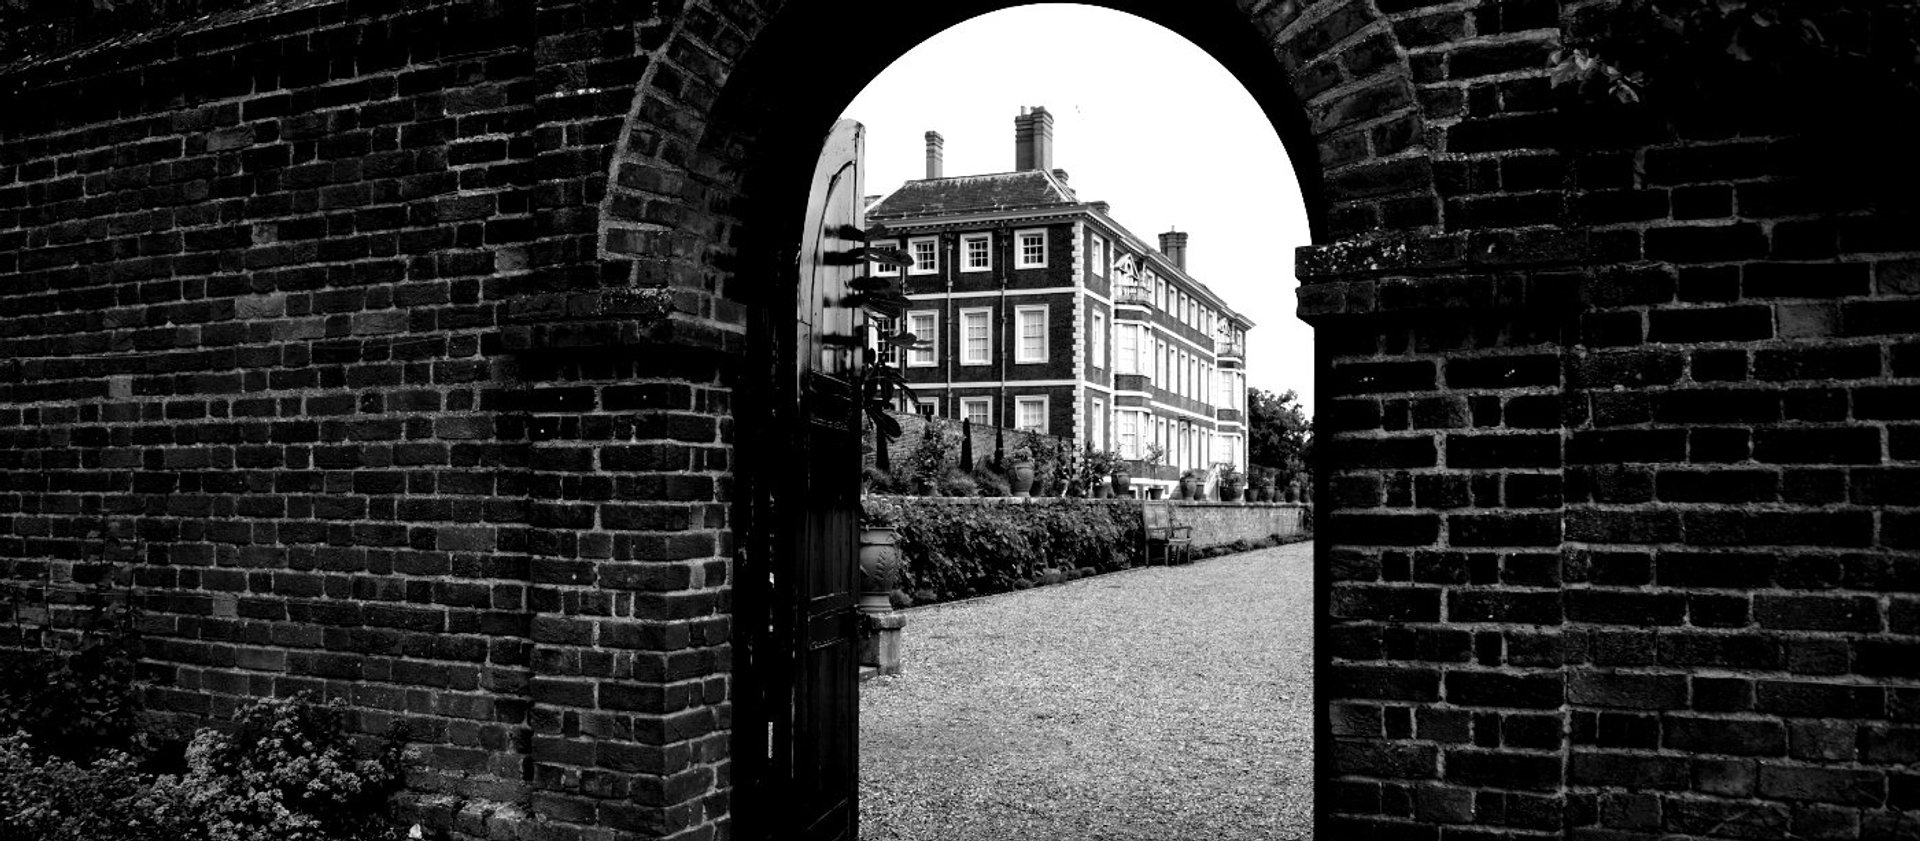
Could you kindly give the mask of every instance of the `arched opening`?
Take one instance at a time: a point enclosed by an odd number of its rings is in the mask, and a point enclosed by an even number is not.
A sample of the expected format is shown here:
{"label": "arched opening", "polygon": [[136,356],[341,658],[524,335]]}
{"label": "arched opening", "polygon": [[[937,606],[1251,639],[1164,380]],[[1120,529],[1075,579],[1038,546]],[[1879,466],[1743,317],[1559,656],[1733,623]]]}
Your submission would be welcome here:
{"label": "arched opening", "polygon": [[[887,333],[910,331],[919,342],[873,361],[913,384],[912,405],[897,407],[905,434],[891,445],[868,433],[869,456],[862,502],[895,516],[909,568],[897,583],[903,673],[874,675],[860,683],[860,832],[863,838],[1132,836],[1304,837],[1311,815],[1311,586],[1306,548],[1229,553],[1230,543],[1298,533],[1280,520],[1298,509],[1226,501],[1253,497],[1245,420],[1247,388],[1307,390],[1311,381],[1312,333],[1294,318],[1289,255],[1310,238],[1287,152],[1246,89],[1206,53],[1167,29],[1125,13],[1081,5],[1043,4],[1007,9],[968,20],[916,46],[863,89],[844,115],[865,127],[866,229],[872,243],[899,251],[912,265],[878,271],[908,298],[900,314],[872,318]],[[1151,502],[1218,561],[1155,567],[1137,539],[1045,540],[1043,532],[1095,535],[1148,513],[1107,493]],[[993,460],[1011,452],[1033,456],[1035,478]],[[1182,477],[1196,477],[1201,504],[1183,501]],[[1125,491],[1108,486],[1109,463],[1126,474]],[[966,443],[931,444],[964,424]],[[1030,487],[1038,499],[1008,500],[1009,488]]]}
{"label": "arched opening", "polygon": [[[748,328],[736,338],[745,359],[732,407],[738,420],[731,525],[735,541],[732,802],[777,802],[794,769],[777,767],[770,748],[797,738],[779,724],[792,695],[780,626],[767,620],[783,596],[767,577],[794,554],[791,529],[782,526],[782,483],[800,398],[781,371],[795,359],[788,335],[795,292],[790,271],[821,137],[863,87],[909,48],[964,20],[1019,4],[988,0],[905,8],[883,3],[790,3],[762,24],[742,25],[751,42],[735,66],[700,65],[710,57],[689,50],[676,65],[699,68],[701,78],[661,73],[643,86],[632,113],[671,118],[673,104],[654,110],[656,99],[690,106],[704,116],[679,133],[700,141],[682,146],[667,134],[625,137],[617,149],[601,217],[601,255],[618,259],[637,251],[622,246],[621,232],[638,218],[638,202],[624,201],[655,167],[676,173],[666,189],[704,205],[709,214],[677,231],[672,251],[715,306],[745,310]],[[1099,5],[1156,23],[1203,50],[1244,87],[1288,150],[1315,242],[1387,219],[1395,211],[1418,218],[1431,210],[1432,194],[1416,112],[1406,92],[1406,68],[1384,18],[1353,9],[1332,18],[1285,3],[1217,5],[1175,11],[1163,4],[1118,0]],[[745,837],[766,836],[789,817],[777,810],[735,809],[735,830]],[[1322,158],[1328,143],[1340,143],[1335,172],[1347,180],[1338,202],[1330,199]],[[1297,80],[1288,69],[1316,59],[1331,79]],[[1325,595],[1315,593],[1316,614],[1324,614]],[[1395,158],[1376,168],[1374,158]],[[1345,50],[1365,55],[1348,61]]]}

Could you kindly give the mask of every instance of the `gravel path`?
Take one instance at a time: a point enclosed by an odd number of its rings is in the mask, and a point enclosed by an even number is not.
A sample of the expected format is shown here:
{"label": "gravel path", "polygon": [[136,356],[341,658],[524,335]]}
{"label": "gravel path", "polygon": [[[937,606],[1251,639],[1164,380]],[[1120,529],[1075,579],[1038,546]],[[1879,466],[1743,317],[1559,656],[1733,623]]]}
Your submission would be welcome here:
{"label": "gravel path", "polygon": [[1301,543],[1166,568],[1150,567],[972,601],[910,611],[904,639],[905,674],[871,679],[861,685],[861,836],[864,841],[976,839],[1297,839],[1309,836],[1311,810],[1311,543]]}

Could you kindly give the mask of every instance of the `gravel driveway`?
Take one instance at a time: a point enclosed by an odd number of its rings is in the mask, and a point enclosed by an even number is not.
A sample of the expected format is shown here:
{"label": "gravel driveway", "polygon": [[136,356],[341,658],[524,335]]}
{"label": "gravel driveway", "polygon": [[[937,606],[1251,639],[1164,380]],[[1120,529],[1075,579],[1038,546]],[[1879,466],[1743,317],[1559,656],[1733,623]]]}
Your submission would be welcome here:
{"label": "gravel driveway", "polygon": [[1311,809],[1311,543],[1301,543],[1170,567],[1149,567],[967,602],[908,611],[904,675],[873,678],[861,685],[861,836],[864,841],[983,839],[1295,839],[1309,836]]}

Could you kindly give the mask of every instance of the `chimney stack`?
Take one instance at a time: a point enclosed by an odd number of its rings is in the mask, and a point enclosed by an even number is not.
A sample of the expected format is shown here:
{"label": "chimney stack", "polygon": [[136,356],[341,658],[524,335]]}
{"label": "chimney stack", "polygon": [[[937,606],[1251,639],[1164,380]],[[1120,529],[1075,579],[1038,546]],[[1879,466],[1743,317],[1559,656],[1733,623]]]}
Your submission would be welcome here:
{"label": "chimney stack", "polygon": [[938,179],[943,177],[943,158],[944,138],[936,131],[929,131],[925,133],[926,148],[926,179]]}
{"label": "chimney stack", "polygon": [[1043,106],[1036,106],[1030,109],[1023,107],[1020,115],[1016,117],[1016,171],[1052,170],[1052,129],[1053,119]]}
{"label": "chimney stack", "polygon": [[1186,260],[1187,252],[1188,234],[1174,230],[1159,235],[1160,249],[1180,270],[1185,271],[1187,266]]}

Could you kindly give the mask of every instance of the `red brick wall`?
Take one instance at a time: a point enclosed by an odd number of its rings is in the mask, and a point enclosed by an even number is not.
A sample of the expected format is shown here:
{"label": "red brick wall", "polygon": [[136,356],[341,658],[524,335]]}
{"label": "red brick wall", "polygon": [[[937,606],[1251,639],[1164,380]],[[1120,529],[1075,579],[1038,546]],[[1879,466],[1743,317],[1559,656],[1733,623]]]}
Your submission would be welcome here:
{"label": "red brick wall", "polygon": [[[757,836],[729,801],[755,760],[730,741],[751,692],[733,670],[734,611],[771,544],[744,514],[775,431],[767,381],[793,298],[779,281],[817,144],[842,102],[910,44],[1001,3],[886,4],[618,3],[611,0],[444,0],[392,11],[330,1],[158,36],[8,73],[0,155],[0,575],[17,588],[73,579],[99,528],[140,537],[134,586],[151,640],[146,698],[162,716],[199,721],[253,695],[312,689],[352,700],[368,732],[401,717],[419,734],[418,805],[429,822],[473,837],[522,831],[485,816],[535,812],[540,838]],[[1117,3],[1204,43],[1276,117],[1308,192],[1318,249],[1303,254],[1301,310],[1318,328],[1323,609],[1317,808],[1321,835],[1424,838],[1901,836],[1914,804],[1915,594],[1915,227],[1868,200],[1892,146],[1810,147],[1776,122],[1616,127],[1570,144],[1544,102],[1546,56],[1593,4],[1364,0],[1183,5]],[[849,27],[884,19],[897,50],[818,50]]]}

